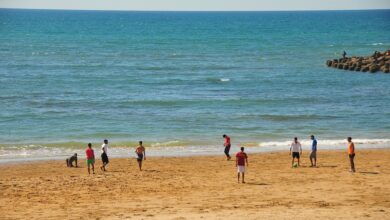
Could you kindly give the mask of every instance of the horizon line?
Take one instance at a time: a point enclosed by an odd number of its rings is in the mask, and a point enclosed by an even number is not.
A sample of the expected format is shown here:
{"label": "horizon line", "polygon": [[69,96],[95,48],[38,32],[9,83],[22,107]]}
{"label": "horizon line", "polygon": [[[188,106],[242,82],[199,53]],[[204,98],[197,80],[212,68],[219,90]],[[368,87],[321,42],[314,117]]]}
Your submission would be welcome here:
{"label": "horizon line", "polygon": [[390,10],[390,8],[380,8],[360,9],[306,9],[284,10],[285,9],[277,10],[158,10],[150,9],[152,10],[138,9],[74,9],[52,8],[20,8],[4,7],[0,7],[0,10],[41,10],[64,11],[89,11],[112,12],[308,12],[331,11],[381,11]]}

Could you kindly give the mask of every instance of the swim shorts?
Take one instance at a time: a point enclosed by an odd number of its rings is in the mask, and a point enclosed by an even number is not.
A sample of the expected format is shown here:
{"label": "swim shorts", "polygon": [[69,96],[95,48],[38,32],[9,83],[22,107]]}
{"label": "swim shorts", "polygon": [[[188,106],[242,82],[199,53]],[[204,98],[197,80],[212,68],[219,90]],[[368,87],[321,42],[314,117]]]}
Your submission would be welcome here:
{"label": "swim shorts", "polygon": [[136,154],[138,155],[137,160],[138,161],[142,161],[143,159],[143,154]]}
{"label": "swim shorts", "polygon": [[87,159],[87,165],[92,164],[94,164],[95,160],[94,162],[94,159]]}
{"label": "swim shorts", "polygon": [[245,166],[239,166],[241,165],[237,166],[237,172],[240,173],[245,173]]}

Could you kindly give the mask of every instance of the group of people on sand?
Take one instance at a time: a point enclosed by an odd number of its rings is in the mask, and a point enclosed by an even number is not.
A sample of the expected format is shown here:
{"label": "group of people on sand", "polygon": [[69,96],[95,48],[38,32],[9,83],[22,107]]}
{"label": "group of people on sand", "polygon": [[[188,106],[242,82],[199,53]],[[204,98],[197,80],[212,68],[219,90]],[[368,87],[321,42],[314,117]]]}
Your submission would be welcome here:
{"label": "group of people on sand", "polygon": [[[242,177],[242,183],[245,183],[245,172],[248,165],[248,155],[244,152],[245,148],[241,147],[239,152],[236,153],[236,157],[237,177],[238,182],[240,182],[240,177]],[[302,154],[302,146],[297,137],[296,136],[291,144],[289,153],[292,157],[291,167],[299,167]],[[88,142],[88,146],[85,152],[86,154],[86,160],[89,174],[92,167],[92,173],[95,174],[95,156],[94,151],[92,148],[92,144]],[[104,140],[101,146],[101,154],[102,166],[100,167],[102,171],[106,171],[106,167],[109,163],[108,154],[108,140]],[[317,167],[317,141],[313,134],[309,137],[312,141],[311,147],[311,151],[309,157],[311,163],[311,167]],[[137,161],[139,166],[139,170],[142,171],[142,161],[146,159],[146,151],[142,141],[139,141],[139,144],[136,148],[135,152],[137,156]],[[348,137],[348,152],[350,163],[351,168],[350,172],[356,172],[355,167],[354,161],[355,155],[355,147],[351,137]],[[224,152],[228,161],[231,160],[230,151],[231,145],[231,141],[228,135],[224,134],[222,137],[225,139],[224,144]],[[66,159],[66,163],[68,167],[73,167],[74,161],[77,168],[77,154],[74,155]],[[297,163],[295,163],[295,159],[297,159]]]}
{"label": "group of people on sand", "polygon": [[[292,155],[292,167],[299,167],[300,165],[300,158],[302,154],[302,147],[296,136],[291,144],[290,149],[290,155]],[[355,146],[353,142],[351,137],[347,137],[348,145],[348,153],[350,164],[351,167],[350,172],[356,172],[355,167],[354,161],[355,155]],[[310,137],[312,141],[311,147],[311,151],[309,157],[311,164],[310,168],[311,167],[316,167],[317,165],[317,141],[314,136],[315,135],[311,135]],[[297,160],[297,164],[293,163],[295,162],[295,157]]]}
{"label": "group of people on sand", "polygon": [[[241,147],[239,152],[236,154],[236,158],[237,176],[238,184],[240,181],[240,173],[242,177],[242,183],[245,183],[245,169],[248,165],[248,155],[244,151],[244,147]],[[290,150],[289,153],[292,157],[291,167],[300,167],[300,159],[302,155],[302,146],[297,137],[294,137],[294,139],[290,146]],[[347,137],[348,145],[348,154],[351,168],[349,172],[356,172],[355,167],[354,161],[355,155],[355,146],[353,142],[351,137]],[[310,138],[312,140],[311,147],[311,151],[309,157],[311,163],[311,167],[317,167],[317,141],[314,135],[311,135]],[[224,134],[223,137],[225,140],[224,145],[225,149],[224,152],[226,156],[227,160],[231,160],[231,157],[229,153],[231,146],[231,141],[228,135]],[[295,159],[297,159],[297,164],[295,163]]]}
{"label": "group of people on sand", "polygon": [[[91,143],[88,143],[88,147],[85,151],[86,155],[86,161],[88,169],[88,173],[89,175],[92,168],[92,173],[95,174],[95,154]],[[103,171],[106,171],[106,166],[107,166],[109,162],[108,155],[108,148],[109,148],[107,139],[105,139],[101,147],[101,154],[102,166],[99,168]],[[139,166],[140,172],[142,169],[142,161],[147,159],[146,158],[146,153],[145,148],[143,145],[142,141],[139,141],[139,144],[136,148],[135,152],[137,156],[137,161]],[[66,163],[68,167],[73,167],[73,162],[75,163],[75,167],[77,167],[77,154],[75,153],[74,155],[66,159]]]}

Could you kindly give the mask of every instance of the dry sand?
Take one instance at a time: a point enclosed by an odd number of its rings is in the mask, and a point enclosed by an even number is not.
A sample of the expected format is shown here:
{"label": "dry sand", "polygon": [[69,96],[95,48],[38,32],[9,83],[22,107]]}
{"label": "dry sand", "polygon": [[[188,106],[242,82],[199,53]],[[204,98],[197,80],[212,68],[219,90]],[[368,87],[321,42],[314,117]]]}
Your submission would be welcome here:
{"label": "dry sand", "polygon": [[[80,162],[81,168],[66,168],[64,161],[51,161],[12,165],[1,165],[0,184],[0,219],[293,219],[357,219],[390,219],[390,150],[359,150],[356,157],[357,174],[349,173],[349,162],[345,151],[319,151],[319,168],[309,168],[308,152],[304,152],[302,168],[290,168],[290,158],[287,152],[259,154],[249,154],[249,166],[246,184],[237,184],[235,161],[225,161],[223,156],[203,157],[147,158],[143,172],[138,172],[135,159],[112,159],[107,172],[97,170],[95,175],[88,176],[84,159]],[[102,161],[98,160],[96,165],[100,166]]]}

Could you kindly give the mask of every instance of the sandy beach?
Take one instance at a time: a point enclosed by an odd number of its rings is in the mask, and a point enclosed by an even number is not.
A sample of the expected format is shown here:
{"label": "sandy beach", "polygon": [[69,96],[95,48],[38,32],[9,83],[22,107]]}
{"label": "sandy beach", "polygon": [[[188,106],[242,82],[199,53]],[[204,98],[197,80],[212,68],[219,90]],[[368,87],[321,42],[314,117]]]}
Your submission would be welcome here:
{"label": "sandy beach", "polygon": [[[249,162],[246,184],[237,184],[235,161],[226,161],[223,156],[159,158],[146,158],[143,172],[138,171],[135,159],[112,159],[107,172],[96,170],[96,174],[88,176],[84,159],[79,161],[80,168],[67,168],[64,161],[45,161],[30,163],[1,165],[0,184],[0,219],[289,219],[293,218],[314,219],[390,219],[390,150],[358,150],[356,158],[357,173],[349,173],[348,159],[345,151],[319,151],[318,168],[309,168],[308,152],[304,152],[302,166],[298,168],[291,168],[289,152],[251,154],[248,148]],[[96,165],[100,166],[102,161],[98,160]]]}

